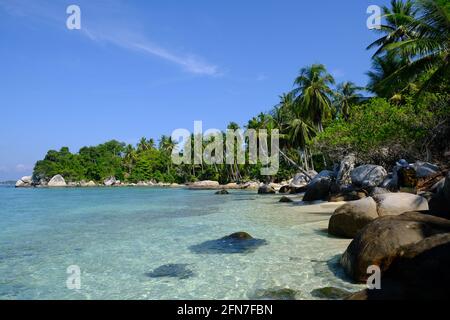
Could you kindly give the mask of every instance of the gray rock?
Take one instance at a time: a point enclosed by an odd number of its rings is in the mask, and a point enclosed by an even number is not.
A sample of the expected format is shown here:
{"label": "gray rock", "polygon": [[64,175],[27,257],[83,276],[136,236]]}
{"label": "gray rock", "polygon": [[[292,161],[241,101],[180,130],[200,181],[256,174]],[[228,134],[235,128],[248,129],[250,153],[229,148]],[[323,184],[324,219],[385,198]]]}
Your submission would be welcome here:
{"label": "gray rock", "polygon": [[198,254],[236,254],[251,253],[259,247],[265,245],[267,245],[267,241],[263,239],[255,239],[249,234],[245,232],[237,232],[225,237],[219,239],[206,241],[204,242],[190,247],[191,252]]}
{"label": "gray rock", "polygon": [[284,203],[289,203],[294,202],[291,198],[284,196],[279,200],[279,202]]}
{"label": "gray rock", "polygon": [[350,155],[345,156],[343,160],[340,163],[336,179],[336,183],[339,185],[350,185],[352,182],[351,176],[351,172],[355,169],[356,158],[354,154],[350,154]]}
{"label": "gray rock", "polygon": [[33,185],[33,181],[32,176],[24,176],[16,182],[15,187],[18,188],[31,187]]}
{"label": "gray rock", "polygon": [[154,270],[153,271],[146,274],[149,277],[153,278],[168,277],[182,279],[186,279],[191,277],[194,276],[194,272],[187,268],[188,264],[167,264],[159,267]]}
{"label": "gray rock", "polygon": [[307,186],[307,188],[303,200],[307,202],[312,201],[323,200],[327,200],[330,194],[331,187],[333,183],[335,176],[333,171],[325,170],[319,173]]}
{"label": "gray rock", "polygon": [[258,194],[274,194],[276,193],[275,189],[271,186],[265,184],[265,185],[260,186],[258,190]]}
{"label": "gray rock", "polygon": [[417,178],[424,178],[432,175],[435,174],[441,170],[438,166],[427,162],[417,161],[415,163],[411,165],[414,169],[415,169]]}
{"label": "gray rock", "polygon": [[366,188],[372,188],[378,186],[383,182],[387,175],[386,171],[383,167],[374,165],[363,165],[356,168],[351,172],[351,176],[352,184],[357,187]]}
{"label": "gray rock", "polygon": [[[290,186],[296,188],[302,187],[304,186],[309,182],[309,178],[303,173],[297,173],[294,177],[290,183]],[[315,179],[313,178],[319,174],[317,172],[313,170],[309,170],[308,172],[307,170],[308,175],[313,179]]]}
{"label": "gray rock", "polygon": [[109,178],[104,180],[104,185],[107,186],[113,186],[116,182],[117,181],[115,177],[111,177]]}
{"label": "gray rock", "polygon": [[255,291],[255,293],[250,296],[251,301],[252,300],[295,300],[297,296],[299,293],[298,291],[290,288],[272,288],[270,289],[259,289]]}
{"label": "gray rock", "polygon": [[66,187],[67,185],[64,179],[61,175],[55,175],[48,183],[48,187]]}
{"label": "gray rock", "polygon": [[229,193],[227,190],[223,189],[221,190],[218,191],[214,193],[217,195],[228,195]]}
{"label": "gray rock", "polygon": [[325,288],[314,289],[311,293],[312,296],[323,299],[332,300],[341,300],[346,298],[353,294],[352,293],[352,292],[342,289],[334,287],[323,287]]}

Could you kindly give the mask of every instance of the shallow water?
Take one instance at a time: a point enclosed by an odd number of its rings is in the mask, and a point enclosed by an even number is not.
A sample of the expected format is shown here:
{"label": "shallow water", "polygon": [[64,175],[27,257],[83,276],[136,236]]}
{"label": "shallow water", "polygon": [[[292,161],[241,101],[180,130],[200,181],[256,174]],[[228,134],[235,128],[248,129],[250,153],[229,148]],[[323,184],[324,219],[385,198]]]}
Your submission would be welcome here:
{"label": "shallow water", "polygon": [[[337,263],[338,257],[349,244],[349,240],[337,239],[326,234],[329,212],[333,212],[333,205],[328,204],[309,206],[278,203],[280,196],[259,196],[249,191],[231,191],[231,195],[214,195],[213,191],[194,191],[181,189],[130,188],[47,189],[19,189],[0,187],[0,299],[252,299],[264,290],[289,288],[295,291],[297,299],[312,299],[311,290],[329,286],[355,291],[362,287],[347,281]],[[216,252],[196,250],[204,245],[237,231],[246,231],[255,238],[265,240],[250,250],[220,250]],[[66,287],[67,267],[77,265],[81,270],[81,290],[71,290]]]}

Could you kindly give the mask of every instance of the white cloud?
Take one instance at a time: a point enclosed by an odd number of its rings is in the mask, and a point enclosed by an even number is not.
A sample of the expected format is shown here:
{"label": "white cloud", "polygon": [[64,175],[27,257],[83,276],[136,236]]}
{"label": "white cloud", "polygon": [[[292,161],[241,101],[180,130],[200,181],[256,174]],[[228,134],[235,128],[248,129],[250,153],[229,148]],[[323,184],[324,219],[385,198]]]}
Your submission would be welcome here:
{"label": "white cloud", "polygon": [[[80,32],[89,39],[96,42],[106,42],[130,50],[138,51],[150,56],[156,57],[177,65],[187,72],[198,75],[217,76],[222,76],[218,66],[207,62],[195,55],[191,54],[183,54],[173,52],[154,43],[140,32],[129,30],[128,26],[121,24],[120,26],[116,20],[107,21],[103,20],[100,24],[97,20],[89,20],[87,21],[82,18],[82,26],[80,31],[72,31],[75,32]],[[55,24],[65,27],[65,12],[61,13],[55,9],[51,2],[40,2],[39,5],[35,2],[22,0],[11,1],[7,0],[0,0],[0,8],[3,8],[10,15],[28,18],[39,18],[48,22],[51,21]],[[83,18],[83,9],[85,7],[80,5]],[[108,16],[105,12],[102,17]],[[113,4],[108,2],[108,6]]]}

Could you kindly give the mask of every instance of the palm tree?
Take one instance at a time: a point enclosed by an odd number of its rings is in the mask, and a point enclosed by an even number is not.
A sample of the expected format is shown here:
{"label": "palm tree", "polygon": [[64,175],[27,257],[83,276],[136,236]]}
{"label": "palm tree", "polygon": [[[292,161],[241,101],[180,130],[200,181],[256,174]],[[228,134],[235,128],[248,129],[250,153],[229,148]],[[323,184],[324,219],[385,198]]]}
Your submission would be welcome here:
{"label": "palm tree", "polygon": [[131,144],[129,144],[125,147],[124,156],[124,164],[127,169],[127,173],[130,174],[131,174],[132,169],[137,160],[137,155],[135,150]]}
{"label": "palm tree", "polygon": [[387,85],[382,82],[386,79],[397,70],[406,65],[408,62],[397,55],[390,53],[383,56],[375,56],[372,61],[372,70],[365,74],[369,77],[369,81],[367,86],[367,90],[375,94],[380,97],[388,98],[388,99],[398,94],[407,86],[408,82],[398,77],[395,82],[393,81]]}
{"label": "palm tree", "polygon": [[329,87],[335,83],[334,79],[327,71],[324,65],[320,64],[314,64],[311,66],[302,68],[299,75],[295,80],[294,84],[296,87],[292,92],[295,97],[295,102],[300,111],[299,113],[312,121],[315,126],[317,126],[319,132],[323,132],[323,119],[332,114],[332,106],[330,98],[333,90]]}
{"label": "palm tree", "polygon": [[342,117],[346,120],[348,120],[351,106],[357,103],[362,99],[362,95],[357,92],[363,90],[363,88],[357,86],[352,82],[349,81],[338,84],[336,90],[333,102],[337,111],[337,115]]}
{"label": "palm tree", "polygon": [[137,150],[138,152],[142,152],[150,149],[151,147],[151,146],[145,137],[142,137],[137,145]]}
{"label": "palm tree", "polygon": [[382,9],[383,13],[382,17],[386,19],[386,24],[381,25],[381,29],[376,31],[383,33],[384,35],[369,45],[366,49],[378,48],[374,55],[375,56],[379,55],[389,44],[408,39],[412,36],[409,25],[415,18],[417,11],[412,0],[408,0],[404,2],[400,0],[391,0],[390,8],[384,5]]}
{"label": "palm tree", "polygon": [[439,85],[448,80],[448,76],[450,72],[450,3],[446,0],[416,0],[417,10],[417,18],[408,24],[409,34],[414,36],[388,44],[382,50],[403,57],[408,57],[409,62],[395,71],[378,84],[382,86],[388,86],[396,82],[399,78],[405,81],[415,81],[419,80],[419,93],[433,85]]}
{"label": "palm tree", "polygon": [[159,146],[159,148],[167,158],[167,171],[168,175],[170,173],[171,165],[171,161],[170,159],[172,152],[176,145],[177,144],[173,141],[171,136],[162,135],[160,139]]}

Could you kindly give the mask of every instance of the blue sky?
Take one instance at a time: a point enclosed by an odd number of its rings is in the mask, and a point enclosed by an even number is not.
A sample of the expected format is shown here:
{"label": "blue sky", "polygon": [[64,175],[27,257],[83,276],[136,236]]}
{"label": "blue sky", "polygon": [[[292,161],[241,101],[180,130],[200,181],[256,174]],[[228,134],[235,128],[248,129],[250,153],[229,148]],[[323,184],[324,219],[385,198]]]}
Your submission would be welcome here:
{"label": "blue sky", "polygon": [[[388,0],[320,0],[316,1],[286,0],[194,0],[190,1],[172,0],[157,1],[131,0],[0,0],[0,165],[0,180],[13,179],[32,173],[33,164],[49,150],[67,146],[74,152],[84,145],[93,145],[113,139],[135,144],[141,136],[157,138],[177,128],[193,129],[193,120],[202,120],[204,128],[224,129],[230,120],[244,125],[249,118],[276,105],[280,94],[291,89],[293,80],[301,67],[318,62],[325,64],[338,81],[351,80],[360,85],[366,85],[365,73],[370,67],[370,53],[364,48],[378,36],[366,28],[366,9],[370,4],[384,5]],[[82,30],[67,30],[66,25],[66,7],[71,4],[79,4],[82,14]]]}

